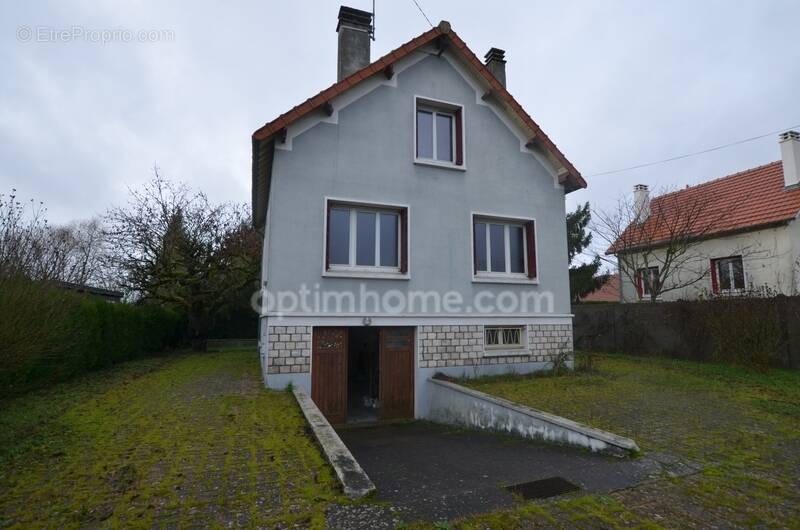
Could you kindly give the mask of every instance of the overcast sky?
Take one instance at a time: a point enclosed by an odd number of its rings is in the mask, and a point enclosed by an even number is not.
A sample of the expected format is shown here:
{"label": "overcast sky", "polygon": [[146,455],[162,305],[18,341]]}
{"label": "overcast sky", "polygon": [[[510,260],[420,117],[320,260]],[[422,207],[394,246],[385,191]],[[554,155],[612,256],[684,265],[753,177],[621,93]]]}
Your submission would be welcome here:
{"label": "overcast sky", "polygon": [[[0,193],[17,187],[19,196],[44,201],[54,223],[94,216],[126,200],[126,189],[148,180],[155,163],[168,178],[184,180],[220,201],[250,202],[250,135],[258,127],[335,81],[337,2],[317,0],[230,2],[171,2],[155,1],[112,1],[4,2],[0,8]],[[592,174],[711,147],[800,124],[800,2],[795,0],[709,1],[446,1],[418,0],[434,24],[445,18],[480,58],[490,46],[506,49],[508,88],[586,178],[590,188],[568,195],[568,207],[587,200],[597,207],[609,207],[636,183],[681,187],[779,159],[776,136],[673,163],[605,176]],[[378,0],[373,60],[430,28],[411,0]],[[157,31],[143,42],[97,42],[97,30]],[[53,34],[48,28],[86,33],[71,40]],[[347,6],[371,10],[369,0],[348,0]]]}

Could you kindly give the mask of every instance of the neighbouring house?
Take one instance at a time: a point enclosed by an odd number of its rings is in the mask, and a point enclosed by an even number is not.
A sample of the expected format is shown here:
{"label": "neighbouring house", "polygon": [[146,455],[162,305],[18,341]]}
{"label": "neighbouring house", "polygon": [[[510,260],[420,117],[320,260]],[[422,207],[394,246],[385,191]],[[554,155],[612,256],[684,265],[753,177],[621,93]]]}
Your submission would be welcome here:
{"label": "neighbouring house", "polygon": [[[625,231],[632,236],[623,247],[619,240],[608,251],[617,255],[621,270],[628,263],[629,273],[621,275],[622,301],[650,300],[651,287],[660,275],[664,285],[677,287],[667,290],[658,298],[666,301],[682,299],[686,300],[747,294],[772,295],[793,295],[800,291],[800,153],[800,133],[790,131],[779,135],[781,160],[651,199],[647,185],[637,185],[634,190],[636,210],[640,215]],[[660,274],[670,265],[665,248],[671,228],[674,239],[689,241],[684,255],[672,260],[674,271],[668,275]],[[692,229],[686,229],[684,234],[674,228],[692,224],[703,233],[693,239]],[[673,221],[679,211],[692,221]],[[646,254],[648,259],[626,259],[622,252],[630,252],[629,257],[640,258]],[[636,238],[640,236],[648,242],[637,247]]]}
{"label": "neighbouring house", "polygon": [[580,298],[581,303],[614,302],[620,302],[620,276],[617,272],[610,275],[605,283],[598,289]]}
{"label": "neighbouring house", "polygon": [[60,281],[55,284],[61,288],[78,293],[102,299],[112,303],[120,303],[124,295],[122,292],[88,285],[62,281]]}
{"label": "neighbouring house", "polygon": [[554,356],[571,354],[572,342],[565,218],[565,194],[586,187],[586,181],[506,89],[504,51],[492,47],[482,63],[445,21],[377,60],[370,63],[371,13],[341,6],[338,18],[338,82],[255,131],[252,137],[253,222],[264,234],[262,277],[264,298],[259,343],[264,379],[269,387],[303,386],[331,423],[427,416],[430,394],[429,378],[438,371],[454,377],[537,370],[551,366]]}

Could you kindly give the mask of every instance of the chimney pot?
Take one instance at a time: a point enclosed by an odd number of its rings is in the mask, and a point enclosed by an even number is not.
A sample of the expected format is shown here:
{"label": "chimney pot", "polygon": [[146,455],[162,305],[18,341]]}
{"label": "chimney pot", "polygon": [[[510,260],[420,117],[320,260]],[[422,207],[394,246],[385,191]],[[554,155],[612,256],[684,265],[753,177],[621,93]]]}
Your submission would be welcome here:
{"label": "chimney pot", "polygon": [[785,185],[788,188],[800,187],[800,134],[796,131],[788,131],[780,135],[779,140]]}
{"label": "chimney pot", "polygon": [[506,63],[505,58],[505,50],[493,47],[485,54],[485,63],[487,67],[501,84],[506,88],[506,72],[505,67]]}
{"label": "chimney pot", "polygon": [[340,6],[337,25],[338,41],[337,82],[370,65],[370,50],[372,31],[372,13],[344,6]]}
{"label": "chimney pot", "polygon": [[642,223],[650,216],[650,197],[649,186],[642,184],[638,184],[634,186],[634,196],[635,222]]}

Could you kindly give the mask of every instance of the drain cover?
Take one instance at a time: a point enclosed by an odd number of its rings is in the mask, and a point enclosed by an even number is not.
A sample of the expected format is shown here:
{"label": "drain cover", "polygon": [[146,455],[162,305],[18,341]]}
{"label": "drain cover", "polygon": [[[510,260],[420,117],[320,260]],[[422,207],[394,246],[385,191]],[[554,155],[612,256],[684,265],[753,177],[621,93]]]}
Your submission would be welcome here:
{"label": "drain cover", "polygon": [[572,483],[561,477],[551,477],[545,479],[522,483],[505,487],[505,489],[527,500],[546,498],[580,490],[580,487]]}

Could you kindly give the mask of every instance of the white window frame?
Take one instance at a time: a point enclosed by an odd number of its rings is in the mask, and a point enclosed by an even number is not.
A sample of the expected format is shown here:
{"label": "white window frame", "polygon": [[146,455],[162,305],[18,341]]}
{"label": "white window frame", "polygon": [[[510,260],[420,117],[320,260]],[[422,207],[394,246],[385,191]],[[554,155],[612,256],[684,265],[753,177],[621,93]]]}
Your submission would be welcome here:
{"label": "white window frame", "polygon": [[[483,330],[484,336],[484,349],[487,354],[492,354],[496,355],[503,352],[512,351],[518,354],[521,349],[528,353],[526,348],[527,340],[527,325],[485,325]],[[498,336],[500,341],[504,339],[502,331],[508,329],[514,329],[519,330],[520,343],[515,344],[508,344],[502,343],[491,345],[486,342],[487,331],[490,329],[497,329],[499,332]]]}
{"label": "white window frame", "polygon": [[[637,291],[640,291],[640,299],[649,299],[651,296],[651,294],[646,292],[646,289],[653,289],[648,286],[643,277],[641,273],[644,271],[646,271],[648,275],[648,279],[652,276],[649,272],[653,269],[656,269],[656,276],[660,275],[660,268],[656,265],[638,268],[637,274],[639,285]],[[657,299],[661,298],[660,293]]]}
{"label": "white window frame", "polygon": [[[539,284],[538,269],[536,278],[528,278],[528,240],[526,226],[527,222],[534,222],[534,244],[538,246],[538,239],[536,235],[537,226],[535,218],[513,217],[477,212],[472,212],[470,224],[471,258],[472,260],[470,266],[473,271],[473,282],[502,283],[516,283]],[[506,270],[510,270],[510,247],[509,226],[520,226],[523,231],[523,273],[518,273],[491,271],[491,242],[489,238],[489,224],[501,224],[505,225],[504,232],[505,256]],[[477,271],[475,265],[476,261],[475,248],[475,230],[474,225],[478,222],[486,223],[486,243],[487,271]],[[538,248],[534,248],[535,254],[538,260]]]}
{"label": "white window frame", "polygon": [[[463,105],[445,101],[426,98],[415,95],[414,102],[412,148],[414,164],[426,165],[466,171],[465,124],[465,113]],[[432,159],[418,157],[417,134],[417,114],[420,110],[433,113],[432,129],[433,155]],[[436,160],[437,151],[436,130],[436,114],[451,116],[451,145],[452,161]],[[460,110],[462,126],[461,138],[457,139],[456,120],[456,114]],[[457,151],[458,139],[462,148],[462,164],[457,164]]]}
{"label": "white window frame", "polygon": [[[744,260],[742,256],[727,256],[720,258],[715,258],[713,264],[717,269],[716,271],[718,292],[725,295],[740,294],[747,291],[747,273],[746,275]],[[732,260],[737,259],[741,262],[742,270],[743,287],[741,288],[732,287],[731,289],[723,289],[721,286],[721,275],[720,262],[723,260]],[[729,272],[731,280],[732,286],[734,282],[733,264],[729,263]]]}
{"label": "white window frame", "polygon": [[[334,277],[379,278],[390,279],[402,279],[406,280],[410,278],[410,208],[406,205],[368,202],[348,199],[325,197],[323,215],[324,220],[323,231],[322,276]],[[380,213],[389,213],[397,215],[397,266],[356,266],[357,224],[357,212],[365,212],[376,213],[375,254],[375,263],[380,264]],[[346,209],[350,211],[349,240],[348,258],[349,264],[336,264],[330,263],[326,270],[328,246],[328,217],[327,213],[329,209]],[[403,209],[406,213],[406,253],[407,265],[405,273],[401,272],[401,268],[403,256],[402,221],[400,213]]]}

